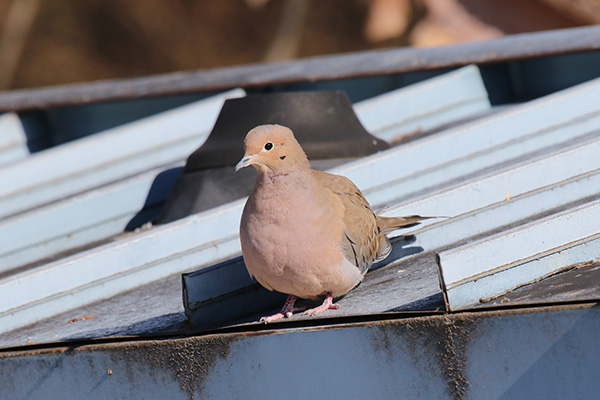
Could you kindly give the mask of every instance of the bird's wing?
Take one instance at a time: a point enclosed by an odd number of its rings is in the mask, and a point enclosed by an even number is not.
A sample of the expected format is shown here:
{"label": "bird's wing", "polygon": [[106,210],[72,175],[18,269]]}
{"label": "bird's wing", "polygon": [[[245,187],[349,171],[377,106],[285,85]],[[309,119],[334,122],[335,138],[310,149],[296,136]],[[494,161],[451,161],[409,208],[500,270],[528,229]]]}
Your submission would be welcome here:
{"label": "bird's wing", "polygon": [[352,181],[345,177],[314,170],[313,175],[318,182],[338,196],[344,206],[343,222],[344,226],[344,236],[341,243],[346,254],[346,258],[359,268],[363,275],[373,263],[386,257],[392,249],[388,239],[382,232],[376,215],[361,192]]}

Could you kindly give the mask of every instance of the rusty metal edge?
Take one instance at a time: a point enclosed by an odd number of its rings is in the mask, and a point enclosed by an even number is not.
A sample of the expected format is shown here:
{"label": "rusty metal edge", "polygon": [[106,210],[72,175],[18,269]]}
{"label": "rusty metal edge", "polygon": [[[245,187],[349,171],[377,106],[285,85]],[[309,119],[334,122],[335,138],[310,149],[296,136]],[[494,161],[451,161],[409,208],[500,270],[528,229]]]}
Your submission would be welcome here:
{"label": "rusty metal edge", "polygon": [[600,301],[593,299],[582,299],[573,301],[559,301],[555,303],[525,303],[482,306],[477,308],[454,311],[412,311],[390,312],[339,318],[331,318],[308,320],[293,320],[275,324],[242,323],[219,328],[196,331],[190,328],[185,332],[181,331],[139,335],[104,336],[93,338],[84,338],[68,339],[52,342],[43,342],[11,346],[0,347],[0,359],[28,353],[47,352],[55,352],[59,353],[74,348],[112,346],[125,346],[158,341],[173,341],[189,339],[203,340],[202,338],[217,336],[255,336],[297,332],[301,331],[348,328],[390,324],[413,320],[427,320],[443,318],[450,319],[467,317],[484,318],[522,314],[532,314],[553,311],[587,309],[600,306]]}
{"label": "rusty metal edge", "polygon": [[600,49],[600,25],[576,28],[511,35],[487,41],[464,43],[433,48],[402,48],[365,51],[339,55],[320,56],[285,62],[250,64],[205,70],[185,71],[136,78],[107,80],[93,82],[0,92],[0,112],[31,110],[73,105],[210,91],[220,91],[236,87],[249,88],[271,85],[341,79],[455,67],[471,64],[480,64],[589,51]]}

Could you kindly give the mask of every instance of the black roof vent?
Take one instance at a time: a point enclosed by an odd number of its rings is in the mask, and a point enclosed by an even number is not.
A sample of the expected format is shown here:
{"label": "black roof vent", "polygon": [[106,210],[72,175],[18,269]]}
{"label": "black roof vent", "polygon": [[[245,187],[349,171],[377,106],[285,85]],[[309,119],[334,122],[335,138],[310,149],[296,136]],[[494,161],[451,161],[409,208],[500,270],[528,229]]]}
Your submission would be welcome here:
{"label": "black roof vent", "polygon": [[291,128],[307,155],[314,169],[326,169],[352,158],[362,157],[389,148],[389,144],[369,134],[359,121],[346,94],[341,91],[313,91],[256,95],[226,100],[213,129],[206,142],[189,156],[183,173],[178,179],[157,223],[166,223],[247,196],[250,192],[254,183],[253,170],[249,168],[234,174],[233,168],[243,156],[243,141],[247,132],[257,126],[265,124],[279,124]]}

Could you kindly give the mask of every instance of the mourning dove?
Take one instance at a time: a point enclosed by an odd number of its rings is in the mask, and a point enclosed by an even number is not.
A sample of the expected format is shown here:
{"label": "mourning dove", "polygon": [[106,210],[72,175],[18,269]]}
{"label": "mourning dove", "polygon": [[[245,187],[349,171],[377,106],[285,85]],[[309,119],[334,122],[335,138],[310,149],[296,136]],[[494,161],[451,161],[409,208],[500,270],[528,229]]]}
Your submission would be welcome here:
{"label": "mourning dove", "polygon": [[279,125],[263,125],[250,130],[244,141],[245,155],[235,167],[235,172],[252,164],[258,172],[255,185],[244,207],[240,227],[240,238],[243,257],[248,271],[263,287],[289,295],[281,312],[260,319],[266,323],[290,316],[299,309],[293,306],[297,298],[316,299],[324,295],[325,299],[321,306],[305,311],[310,316],[326,310],[339,308],[332,299],[345,294],[358,285],[372,264],[387,257],[392,248],[386,234],[398,228],[415,224],[426,217],[416,216],[388,218],[376,215],[362,193],[348,178],[311,169],[308,159],[290,129]]}

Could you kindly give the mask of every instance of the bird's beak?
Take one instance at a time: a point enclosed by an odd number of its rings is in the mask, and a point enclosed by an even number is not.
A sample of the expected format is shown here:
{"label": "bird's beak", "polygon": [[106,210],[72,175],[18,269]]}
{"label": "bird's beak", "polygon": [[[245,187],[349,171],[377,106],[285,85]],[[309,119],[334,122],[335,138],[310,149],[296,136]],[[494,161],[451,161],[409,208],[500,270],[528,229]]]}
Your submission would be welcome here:
{"label": "bird's beak", "polygon": [[253,160],[254,155],[245,155],[239,162],[235,167],[235,172],[236,172],[241,169],[246,167],[251,164],[252,158]]}

